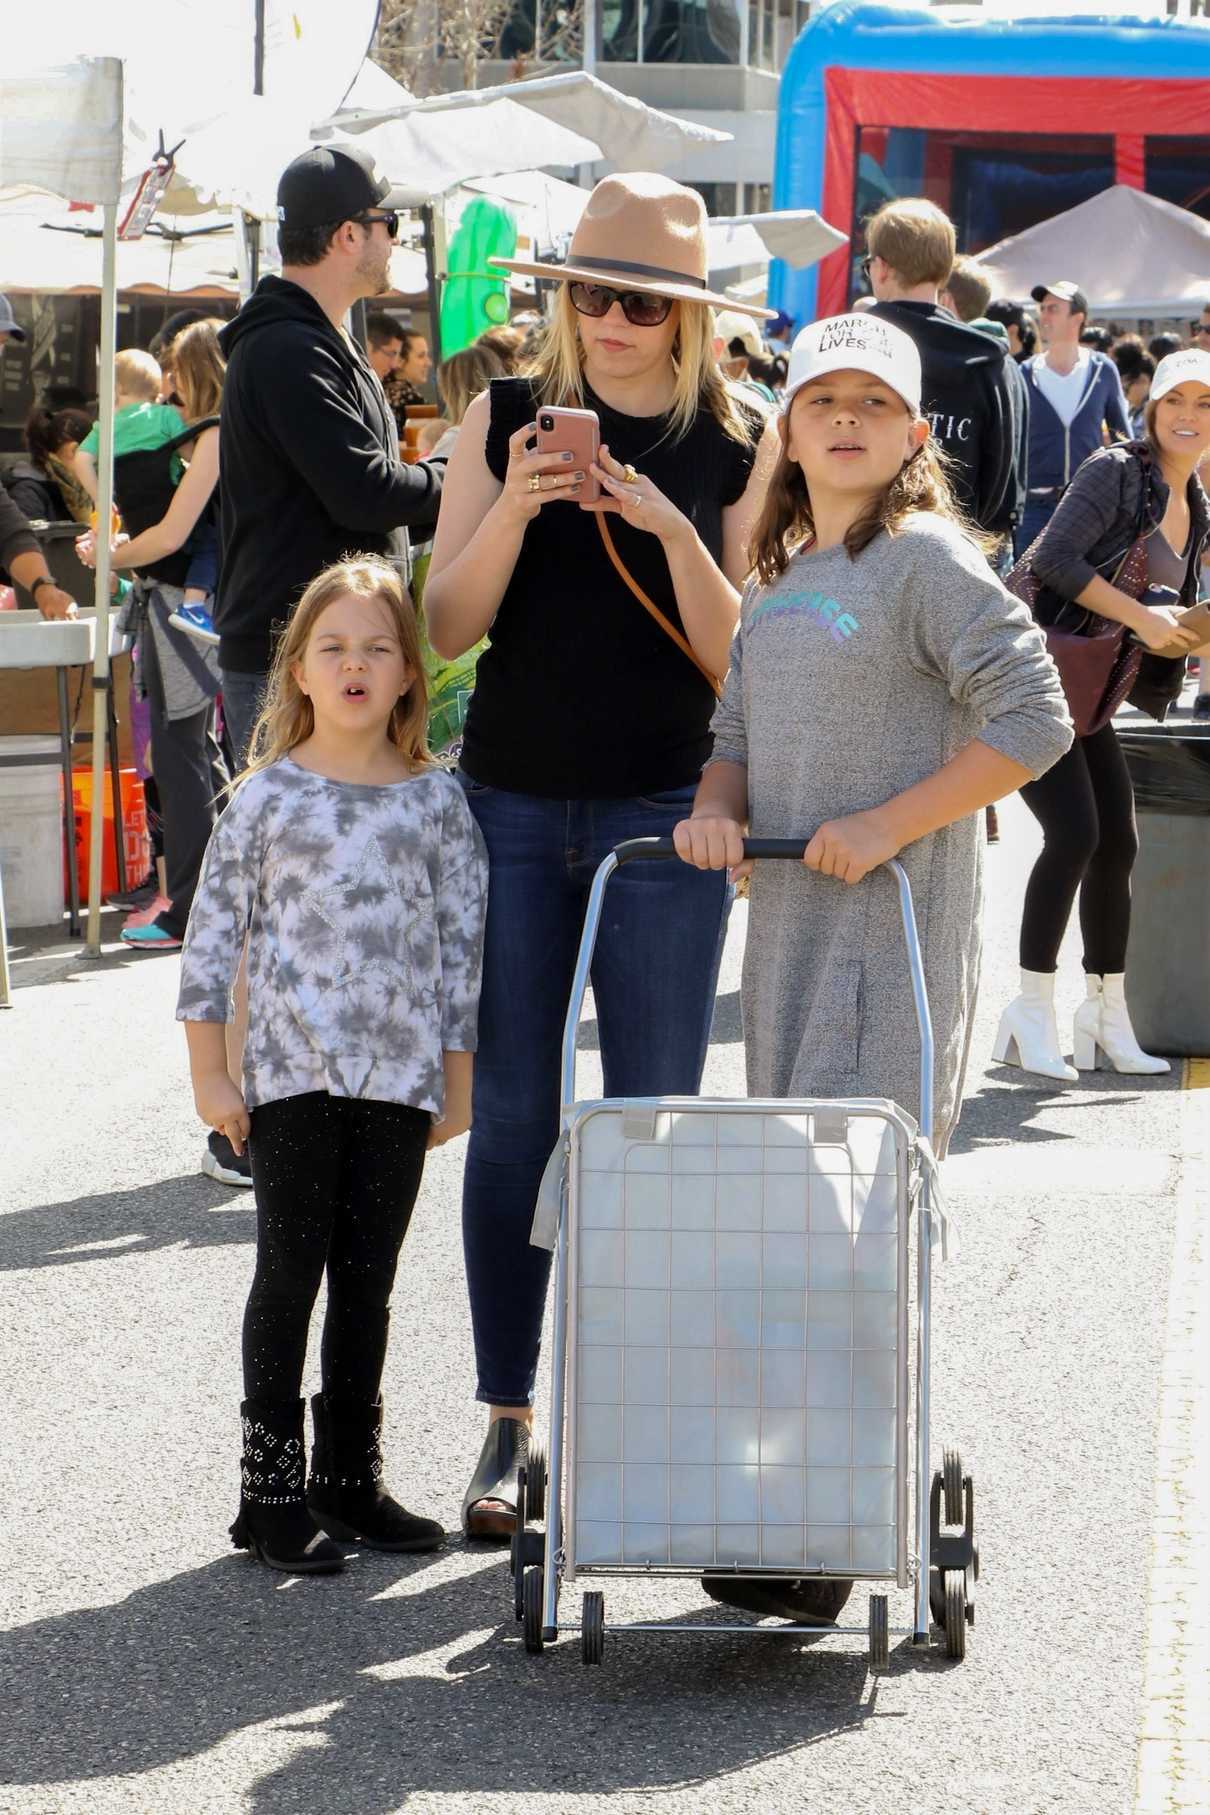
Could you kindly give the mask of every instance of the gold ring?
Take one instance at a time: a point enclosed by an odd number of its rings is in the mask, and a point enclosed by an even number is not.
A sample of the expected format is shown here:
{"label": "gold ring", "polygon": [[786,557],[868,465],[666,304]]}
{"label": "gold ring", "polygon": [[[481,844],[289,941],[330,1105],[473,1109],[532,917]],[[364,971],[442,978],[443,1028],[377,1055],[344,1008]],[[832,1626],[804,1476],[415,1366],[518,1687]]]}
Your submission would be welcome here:
{"label": "gold ring", "polygon": [[541,479],[539,474],[530,474],[528,481],[528,489],[530,493],[536,493],[540,491],[541,487]]}
{"label": "gold ring", "polygon": [[633,465],[626,463],[623,470],[623,482],[629,485],[634,485],[637,481],[639,476]]}

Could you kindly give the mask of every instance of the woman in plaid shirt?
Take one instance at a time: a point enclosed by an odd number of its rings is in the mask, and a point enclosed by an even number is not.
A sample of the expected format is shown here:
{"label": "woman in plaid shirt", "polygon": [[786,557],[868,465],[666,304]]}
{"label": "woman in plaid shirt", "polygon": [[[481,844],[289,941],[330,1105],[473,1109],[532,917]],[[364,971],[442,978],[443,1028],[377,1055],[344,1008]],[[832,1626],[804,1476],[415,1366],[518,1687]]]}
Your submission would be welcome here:
{"label": "woman in plaid shirt", "polygon": [[[1121,1073],[1167,1073],[1168,1061],[1143,1053],[1132,1029],[1124,994],[1132,870],[1138,848],[1132,785],[1112,723],[1076,740],[1067,756],[1020,792],[1043,829],[1044,845],[1027,885],[1021,934],[1021,992],[1002,1015],[994,1058],[1045,1076],[1070,1081],[1103,1064]],[[1177,624],[1177,611],[1197,602],[1201,556],[1210,541],[1210,506],[1196,470],[1210,448],[1210,352],[1191,349],[1169,355],[1158,365],[1146,414],[1146,439],[1098,450],[1082,464],[1034,550],[1031,565],[1051,596],[1073,601],[1128,629],[1148,649],[1181,660],[1196,638]],[[1053,1003],[1059,949],[1078,892],[1088,993],[1075,1018],[1074,1068],[1063,1058]],[[1120,563],[1140,532],[1147,535],[1148,588],[1140,602],[1112,584]]]}

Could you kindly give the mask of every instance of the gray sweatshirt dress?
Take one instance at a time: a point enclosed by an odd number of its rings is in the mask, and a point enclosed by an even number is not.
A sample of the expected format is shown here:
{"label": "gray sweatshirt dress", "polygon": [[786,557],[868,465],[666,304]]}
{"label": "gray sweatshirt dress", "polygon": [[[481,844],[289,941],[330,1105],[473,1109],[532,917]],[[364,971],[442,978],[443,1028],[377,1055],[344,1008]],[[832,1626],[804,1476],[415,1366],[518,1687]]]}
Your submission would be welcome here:
{"label": "gray sweatshirt dress", "polygon": [[[947,519],[920,512],[893,536],[883,532],[853,561],[842,547],[797,553],[773,585],[751,584],[745,593],[724,694],[714,717],[714,759],[747,767],[751,835],[809,839],[821,822],[875,806],[933,773],[975,737],[1040,776],[1069,748],[1073,735],[1056,669],[1027,609],[1004,590],[977,549]],[[787,862],[763,862],[753,874],[742,995],[749,1093],[761,1097],[886,1097],[919,1117],[919,1045],[895,882],[884,869],[854,887]],[[900,856],[912,884],[936,1038],[934,1144],[943,1153],[959,1113],[981,950],[983,815],[968,818],[906,847]]]}

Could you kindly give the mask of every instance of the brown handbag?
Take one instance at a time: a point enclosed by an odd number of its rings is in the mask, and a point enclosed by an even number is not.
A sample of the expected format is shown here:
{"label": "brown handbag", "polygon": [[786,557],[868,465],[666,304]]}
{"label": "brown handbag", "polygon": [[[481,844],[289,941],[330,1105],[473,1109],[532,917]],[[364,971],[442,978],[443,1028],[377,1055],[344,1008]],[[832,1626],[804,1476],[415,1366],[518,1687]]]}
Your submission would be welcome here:
{"label": "brown handbag", "polygon": [[[1077,737],[1090,736],[1110,721],[1135,684],[1144,651],[1125,626],[1055,595],[1035,573],[1031,562],[1045,534],[1045,529],[1011,570],[1004,585],[1037,616],[1037,604],[1043,593],[1058,601],[1054,622],[1043,628],[1047,646],[1057,668]],[[1138,600],[1146,589],[1148,576],[1147,536],[1142,528],[1116,568],[1111,584]]]}

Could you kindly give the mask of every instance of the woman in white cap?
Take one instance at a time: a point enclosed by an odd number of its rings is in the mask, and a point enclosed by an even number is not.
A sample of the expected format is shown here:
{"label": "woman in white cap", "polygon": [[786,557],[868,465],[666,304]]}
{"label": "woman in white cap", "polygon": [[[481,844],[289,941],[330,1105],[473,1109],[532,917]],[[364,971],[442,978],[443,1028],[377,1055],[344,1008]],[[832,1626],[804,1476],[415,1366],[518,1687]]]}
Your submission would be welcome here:
{"label": "woman in white cap", "polygon": [[[1020,942],[1021,988],[1002,1016],[994,1057],[1049,1078],[1071,1081],[1104,1063],[1123,1074],[1167,1073],[1169,1062],[1141,1051],[1124,997],[1132,871],[1138,848],[1131,779],[1111,721],[1090,735],[1077,737],[1069,755],[1021,794],[1043,829],[1044,845],[1027,885]],[[1126,628],[1150,651],[1170,654],[1174,698],[1195,636],[1177,625],[1177,611],[1197,601],[1201,559],[1210,539],[1210,507],[1196,468],[1210,450],[1210,352],[1191,349],[1171,354],[1157,365],[1145,414],[1146,439],[1097,450],[1082,464],[1031,554],[1030,565],[1043,586],[1035,610],[1045,624],[1067,600]],[[1078,893],[1087,995],[1075,1018],[1073,1068],[1064,1057],[1053,1003],[1059,949]],[[1123,562],[1141,533],[1146,537],[1145,589],[1138,598],[1123,590]]]}
{"label": "woman in white cap", "polygon": [[[464,1184],[463,1229],[481,1401],[490,1406],[490,1429],[462,1509],[467,1535],[506,1539],[514,1529],[517,1476],[526,1448],[550,1255],[528,1243],[538,1185],[558,1133],[560,1036],[589,885],[601,857],[626,837],[668,834],[687,809],[710,748],[709,725],[748,569],[747,548],[777,444],[759,409],[721,376],[712,354],[713,305],[736,307],[708,290],[705,209],[697,193],[655,174],[608,176],[592,192],[563,266],[493,261],[557,281],[553,314],[530,377],[498,380],[468,410],[448,470],[424,604],[431,644],[449,660],[490,634],[467,717],[461,763],[466,796],[487,842],[491,871],[472,1129]],[[725,878],[693,876],[669,865],[627,868],[611,888],[592,973],[606,1085],[610,1095],[696,1093],[704,1064],[727,896]],[[555,408],[591,410],[599,422],[599,461],[535,453],[536,426]]]}
{"label": "woman in white cap", "polygon": [[[936,1043],[934,1143],[942,1154],[957,1119],[980,960],[982,809],[1055,763],[1072,739],[1057,674],[1027,610],[1007,593],[960,518],[920,409],[922,368],[915,344],[901,329],[873,315],[857,313],[816,323],[799,334],[791,352],[781,454],[752,546],[757,577],[745,594],[726,689],[714,720],[715,744],[690,816],[674,833],[681,857],[700,868],[740,867],[743,835],[806,838],[802,866],[758,862],[753,873],[742,993],[749,1094],[758,1097],[888,1098],[919,1115],[919,1046],[895,881],[877,867],[897,854],[913,884]],[[707,1576],[707,1591],[750,1610],[793,1618],[835,1618],[852,1585],[797,1578],[743,1584]],[[804,1553],[808,1570],[824,1560]]]}

